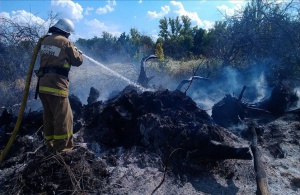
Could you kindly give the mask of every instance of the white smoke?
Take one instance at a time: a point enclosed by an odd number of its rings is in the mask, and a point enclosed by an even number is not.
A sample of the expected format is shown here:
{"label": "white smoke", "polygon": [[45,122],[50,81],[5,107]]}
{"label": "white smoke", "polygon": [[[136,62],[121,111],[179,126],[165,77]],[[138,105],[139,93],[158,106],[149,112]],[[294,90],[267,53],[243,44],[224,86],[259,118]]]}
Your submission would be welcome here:
{"label": "white smoke", "polygon": [[258,102],[262,100],[266,97],[268,91],[270,91],[267,86],[267,81],[266,81],[264,73],[261,73],[259,77],[259,78],[254,80],[253,83],[257,92],[257,96],[258,95],[256,99],[255,98],[255,102]]}

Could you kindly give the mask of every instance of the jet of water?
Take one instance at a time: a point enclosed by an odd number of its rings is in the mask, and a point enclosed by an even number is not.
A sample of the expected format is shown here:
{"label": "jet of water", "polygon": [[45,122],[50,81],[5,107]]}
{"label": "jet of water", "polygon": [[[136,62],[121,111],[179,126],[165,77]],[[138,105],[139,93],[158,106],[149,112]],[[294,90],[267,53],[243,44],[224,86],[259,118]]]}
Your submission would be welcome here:
{"label": "jet of water", "polygon": [[112,74],[112,75],[125,81],[129,84],[134,86],[138,88],[139,89],[144,92],[145,91],[152,91],[152,89],[146,88],[145,88],[137,83],[134,82],[125,77],[111,69],[107,67],[101,63],[88,56],[85,54],[83,54],[83,56],[95,64],[106,70]]}

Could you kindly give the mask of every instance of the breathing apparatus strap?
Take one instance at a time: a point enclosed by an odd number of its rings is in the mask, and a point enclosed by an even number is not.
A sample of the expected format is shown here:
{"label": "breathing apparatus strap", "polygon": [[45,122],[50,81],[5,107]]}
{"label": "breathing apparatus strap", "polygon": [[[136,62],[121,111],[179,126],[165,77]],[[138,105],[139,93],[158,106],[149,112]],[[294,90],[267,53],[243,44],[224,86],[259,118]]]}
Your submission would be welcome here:
{"label": "breathing apparatus strap", "polygon": [[34,99],[37,99],[39,89],[39,85],[40,77],[38,77],[36,88],[35,92],[35,96]]}
{"label": "breathing apparatus strap", "polygon": [[48,73],[52,73],[57,74],[64,76],[68,78],[69,71],[70,70],[65,68],[51,67],[43,67],[41,68],[40,68],[43,73],[43,75]]}

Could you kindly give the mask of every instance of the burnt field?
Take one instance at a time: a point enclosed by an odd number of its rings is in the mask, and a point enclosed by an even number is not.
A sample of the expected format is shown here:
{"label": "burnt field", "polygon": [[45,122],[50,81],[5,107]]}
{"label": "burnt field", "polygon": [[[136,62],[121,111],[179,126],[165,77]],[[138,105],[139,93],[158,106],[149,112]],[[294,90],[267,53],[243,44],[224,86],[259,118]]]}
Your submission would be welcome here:
{"label": "burnt field", "polygon": [[[189,96],[179,90],[158,89],[154,91],[141,91],[132,86],[128,86],[107,100],[98,100],[100,94],[92,87],[86,104],[82,103],[79,98],[74,95],[70,95],[70,101],[74,114],[74,134],[76,146],[72,152],[59,154],[48,150],[44,145],[42,131],[42,111],[34,111],[26,113],[21,126],[20,132],[6,158],[0,165],[1,172],[0,179],[1,193],[14,194],[35,194],[39,193],[56,194],[198,194],[255,194],[264,190],[268,191],[272,194],[298,194],[300,190],[299,159],[300,113],[298,109],[289,109],[298,101],[293,87],[285,82],[278,82],[268,97],[262,101],[250,104],[244,101],[246,87],[236,95],[228,94],[213,105],[211,115],[204,110]],[[17,116],[5,109],[2,113],[0,120],[1,132],[1,150],[4,148],[14,127]]]}

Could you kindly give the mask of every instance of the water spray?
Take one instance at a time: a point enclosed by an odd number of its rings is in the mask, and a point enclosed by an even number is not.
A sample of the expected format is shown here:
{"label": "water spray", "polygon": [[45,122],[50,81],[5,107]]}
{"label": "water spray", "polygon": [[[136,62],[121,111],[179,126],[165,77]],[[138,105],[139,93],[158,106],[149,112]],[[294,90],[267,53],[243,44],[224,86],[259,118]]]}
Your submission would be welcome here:
{"label": "water spray", "polygon": [[144,92],[145,91],[151,91],[154,89],[145,88],[137,83],[134,82],[125,77],[111,69],[107,67],[101,63],[86,55],[87,54],[82,54],[84,57],[91,61],[95,64],[101,67],[102,68],[103,68],[109,72],[114,76],[119,78],[127,82],[127,83],[136,87],[139,89]]}

